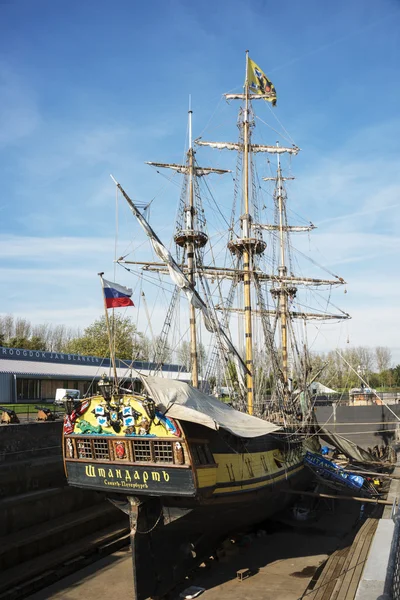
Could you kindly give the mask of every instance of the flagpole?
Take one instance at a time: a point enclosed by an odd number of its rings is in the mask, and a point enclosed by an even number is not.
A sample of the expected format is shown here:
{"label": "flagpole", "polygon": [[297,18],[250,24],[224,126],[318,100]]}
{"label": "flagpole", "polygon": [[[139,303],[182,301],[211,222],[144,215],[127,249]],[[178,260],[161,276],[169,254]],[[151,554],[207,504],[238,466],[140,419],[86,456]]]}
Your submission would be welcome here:
{"label": "flagpole", "polygon": [[106,322],[108,334],[110,354],[111,361],[113,369],[114,375],[114,387],[113,385],[114,392],[118,392],[118,381],[116,364],[115,359],[115,353],[113,349],[111,332],[110,323],[109,319],[108,312],[104,290],[104,283],[103,279],[104,271],[97,274],[100,276],[103,293],[103,298],[105,313]]}

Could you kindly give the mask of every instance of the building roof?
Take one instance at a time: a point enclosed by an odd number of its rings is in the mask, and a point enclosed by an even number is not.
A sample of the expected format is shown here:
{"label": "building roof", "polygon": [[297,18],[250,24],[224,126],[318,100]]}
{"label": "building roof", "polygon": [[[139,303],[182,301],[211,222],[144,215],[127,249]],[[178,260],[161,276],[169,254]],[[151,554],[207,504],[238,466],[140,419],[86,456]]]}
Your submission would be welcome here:
{"label": "building roof", "polygon": [[[0,373],[14,374],[21,377],[58,379],[85,380],[90,380],[101,377],[104,373],[110,374],[110,360],[94,357],[57,353],[33,351],[21,349],[0,348]],[[155,364],[139,361],[130,362],[116,359],[118,379],[137,378],[139,374],[148,375],[154,372]],[[181,365],[164,364],[162,369],[162,373],[164,377],[187,381],[190,380],[190,373],[186,372]]]}

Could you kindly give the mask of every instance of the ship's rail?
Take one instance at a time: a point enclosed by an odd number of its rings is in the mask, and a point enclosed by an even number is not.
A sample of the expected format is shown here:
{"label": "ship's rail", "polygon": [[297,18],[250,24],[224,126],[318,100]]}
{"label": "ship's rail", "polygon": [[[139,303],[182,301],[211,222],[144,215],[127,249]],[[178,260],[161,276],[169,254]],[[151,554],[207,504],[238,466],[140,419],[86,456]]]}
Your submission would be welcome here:
{"label": "ship's rail", "polygon": [[184,441],[176,440],[157,438],[146,439],[140,438],[125,438],[98,436],[81,436],[72,435],[64,437],[64,452],[67,460],[76,460],[127,463],[183,465],[185,460]]}

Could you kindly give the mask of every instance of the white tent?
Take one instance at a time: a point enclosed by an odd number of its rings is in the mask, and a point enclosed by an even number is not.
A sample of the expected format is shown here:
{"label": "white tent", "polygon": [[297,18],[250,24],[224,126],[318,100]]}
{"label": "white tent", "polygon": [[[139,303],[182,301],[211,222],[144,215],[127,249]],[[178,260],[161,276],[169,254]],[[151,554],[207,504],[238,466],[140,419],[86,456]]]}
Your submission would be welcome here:
{"label": "white tent", "polygon": [[335,394],[340,393],[316,381],[309,385],[309,391],[313,394],[320,395]]}

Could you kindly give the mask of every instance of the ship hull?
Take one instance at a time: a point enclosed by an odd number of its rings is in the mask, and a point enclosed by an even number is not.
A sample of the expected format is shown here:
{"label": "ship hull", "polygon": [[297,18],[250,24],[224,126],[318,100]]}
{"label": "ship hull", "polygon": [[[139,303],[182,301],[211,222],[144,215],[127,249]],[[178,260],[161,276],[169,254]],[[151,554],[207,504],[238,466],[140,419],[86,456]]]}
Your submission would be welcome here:
{"label": "ship hull", "polygon": [[[116,505],[129,515],[130,522],[134,589],[133,600],[144,600],[149,597],[162,597],[185,577],[189,571],[213,552],[220,541],[234,532],[239,532],[270,517],[285,508],[294,498],[289,490],[306,488],[312,474],[304,465],[303,435],[297,429],[284,429],[268,423],[225,408],[216,400],[215,415],[228,411],[231,427],[248,435],[240,435],[225,428],[204,426],[204,412],[192,410],[197,420],[176,420],[161,413],[147,422],[148,427],[115,427],[112,433],[109,425],[96,425],[97,413],[102,423],[108,407],[100,397],[88,401],[76,419],[73,414],[65,423],[63,447],[66,473],[70,485],[104,491]],[[108,412],[116,418],[124,409],[143,418],[146,409],[146,398],[125,397]],[[206,397],[203,404],[212,404],[212,400]]]}
{"label": "ship hull", "polygon": [[[289,478],[274,485],[269,488],[243,494],[233,494],[231,499],[225,498],[223,502],[215,502],[197,506],[178,519],[168,522],[170,502],[155,498],[128,497],[128,510],[131,521],[131,539],[134,582],[134,600],[144,600],[150,597],[161,597],[181,582],[188,572],[210,556],[221,541],[228,536],[245,530],[251,526],[270,518],[293,502],[293,496],[285,491],[306,488],[311,480],[311,475],[307,468],[301,468]],[[163,510],[163,518],[159,517]]]}

